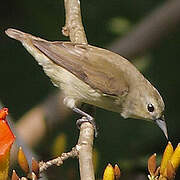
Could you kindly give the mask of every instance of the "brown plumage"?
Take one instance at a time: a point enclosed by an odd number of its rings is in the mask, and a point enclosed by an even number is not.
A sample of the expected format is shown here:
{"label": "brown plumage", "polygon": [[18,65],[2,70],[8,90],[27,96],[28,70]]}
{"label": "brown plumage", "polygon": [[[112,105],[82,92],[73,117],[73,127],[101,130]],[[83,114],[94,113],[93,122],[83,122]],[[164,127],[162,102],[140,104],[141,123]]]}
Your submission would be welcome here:
{"label": "brown plumage", "polygon": [[[109,51],[105,52],[102,49],[88,45],[75,44],[68,42],[53,42],[51,43],[42,41],[32,40],[33,45],[37,48],[48,57],[55,63],[60,66],[64,68],[86,83],[94,89],[97,89],[106,94],[113,95],[122,96],[128,92],[128,82],[126,82],[125,73],[126,69],[119,69],[116,65],[117,59],[112,59],[114,54],[111,55]],[[128,61],[124,60],[124,62],[119,62],[126,68],[125,64],[132,65]],[[110,62],[114,60],[115,65]],[[107,53],[106,57],[103,53]]]}

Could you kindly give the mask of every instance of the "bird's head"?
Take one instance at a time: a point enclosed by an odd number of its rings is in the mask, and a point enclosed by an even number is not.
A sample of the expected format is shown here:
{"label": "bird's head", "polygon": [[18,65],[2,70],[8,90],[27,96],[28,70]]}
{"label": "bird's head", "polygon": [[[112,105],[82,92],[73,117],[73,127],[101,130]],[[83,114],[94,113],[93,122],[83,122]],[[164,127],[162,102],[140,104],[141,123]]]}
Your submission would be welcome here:
{"label": "bird's head", "polygon": [[129,94],[127,98],[125,104],[124,102],[123,110],[121,114],[126,118],[132,118],[148,120],[148,121],[155,122],[161,129],[165,135],[168,140],[168,138],[167,129],[164,117],[164,110],[165,106],[162,98],[158,91],[147,81],[145,86],[145,83],[139,85],[139,87],[133,89]]}

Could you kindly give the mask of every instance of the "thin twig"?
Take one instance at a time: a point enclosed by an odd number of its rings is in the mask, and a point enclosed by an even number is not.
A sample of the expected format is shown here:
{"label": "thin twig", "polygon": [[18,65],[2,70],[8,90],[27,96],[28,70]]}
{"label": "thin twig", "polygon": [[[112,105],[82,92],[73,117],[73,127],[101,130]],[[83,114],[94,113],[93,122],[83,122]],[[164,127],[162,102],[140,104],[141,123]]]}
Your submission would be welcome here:
{"label": "thin twig", "polygon": [[46,162],[41,161],[39,164],[39,169],[40,167],[39,171],[40,173],[44,171],[48,168],[53,165],[55,165],[59,166],[63,164],[63,160],[64,161],[69,158],[73,158],[78,156],[78,151],[76,147],[78,146],[74,147],[73,147],[71,151],[66,153],[62,153],[62,155],[54,159],[50,160]]}
{"label": "thin twig", "polygon": [[80,166],[80,170],[81,180],[94,180],[94,171],[92,163],[92,151],[94,131],[91,124],[88,122],[84,123],[83,123],[80,128],[80,134],[78,142],[78,143],[75,147],[74,146],[70,152],[64,153],[60,156],[56,158],[46,162],[40,162],[39,165],[39,169],[40,173],[41,173],[49,168],[50,166],[55,165],[59,166],[63,164],[63,162],[69,158],[79,157]]}

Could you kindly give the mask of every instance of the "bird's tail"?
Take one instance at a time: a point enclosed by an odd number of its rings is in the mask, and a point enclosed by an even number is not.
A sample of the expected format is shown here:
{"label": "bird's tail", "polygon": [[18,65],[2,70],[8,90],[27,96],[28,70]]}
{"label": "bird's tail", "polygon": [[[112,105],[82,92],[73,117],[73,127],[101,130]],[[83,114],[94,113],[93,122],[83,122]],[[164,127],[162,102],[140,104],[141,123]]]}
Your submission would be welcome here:
{"label": "bird's tail", "polygon": [[25,38],[26,34],[26,33],[20,31],[15,29],[10,28],[6,30],[5,33],[10,37],[17,40],[21,41]]}
{"label": "bird's tail", "polygon": [[26,33],[23,32],[12,28],[10,28],[6,30],[5,33],[10,37],[14,39],[18,40],[22,42],[28,39],[29,40],[33,40],[31,39],[37,40],[46,41],[38,37],[36,37],[30,34]]}
{"label": "bird's tail", "polygon": [[20,31],[15,29],[10,28],[5,31],[5,32],[8,36],[21,42],[22,44],[32,56],[36,59],[38,63],[44,67],[44,69],[46,69],[50,67],[47,65],[52,64],[49,62],[51,62],[48,57],[37,48],[34,46],[33,42],[37,40],[37,41],[42,42],[47,42],[47,41],[38,37],[36,37],[30,34],[26,33]]}

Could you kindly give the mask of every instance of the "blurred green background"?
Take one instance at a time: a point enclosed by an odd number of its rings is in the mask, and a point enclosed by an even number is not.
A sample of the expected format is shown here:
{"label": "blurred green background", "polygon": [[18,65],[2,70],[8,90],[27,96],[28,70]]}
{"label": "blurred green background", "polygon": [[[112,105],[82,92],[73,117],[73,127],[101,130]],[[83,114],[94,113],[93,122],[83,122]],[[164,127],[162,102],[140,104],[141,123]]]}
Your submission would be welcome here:
{"label": "blurred green background", "polygon": [[[64,7],[63,0],[47,0],[41,1],[37,0],[25,1],[12,1],[9,0],[1,2],[0,13],[0,84],[0,99],[3,104],[8,107],[11,115],[16,121],[25,113],[33,107],[44,100],[47,96],[56,90],[42,70],[42,69],[26,51],[20,43],[7,37],[4,33],[4,30],[11,27],[36,35],[48,40],[69,40],[61,35],[61,29],[64,24]],[[99,163],[96,174],[98,179],[102,177],[103,170],[107,163],[118,163],[123,171],[123,179],[132,179],[131,174],[135,179],[140,180],[142,174],[147,174],[146,161],[147,157],[155,152],[161,154],[167,143],[166,139],[158,127],[153,124],[139,120],[123,119],[118,114],[105,111],[98,108],[96,118],[99,129],[99,135],[95,142],[95,146],[98,152]],[[179,118],[180,104],[180,69],[180,22],[173,31],[167,33],[158,44],[147,51],[144,55],[131,59],[143,73],[157,88],[163,96],[166,106],[166,110],[165,114],[167,122],[170,139],[175,147],[179,141],[180,133],[180,122]],[[102,47],[109,47],[111,43],[127,34],[128,31],[132,31],[136,24],[153,11],[152,10],[166,2],[162,0],[147,0],[149,1],[137,0],[133,1],[129,0],[113,0],[109,1],[101,0],[83,0],[81,5],[84,27],[90,44]],[[75,125],[75,117],[69,119],[60,127],[55,130],[48,132],[48,135],[43,142],[40,142],[34,150],[40,157],[40,159],[51,159],[52,143],[57,135],[62,132],[66,135],[67,142],[66,151],[70,149],[76,143],[78,136],[78,131]],[[67,173],[78,175],[78,171],[73,169],[78,167],[78,160],[71,160],[65,163],[65,167],[50,169],[49,175],[50,179],[69,179],[73,178]],[[180,173],[177,173],[177,180]]]}

